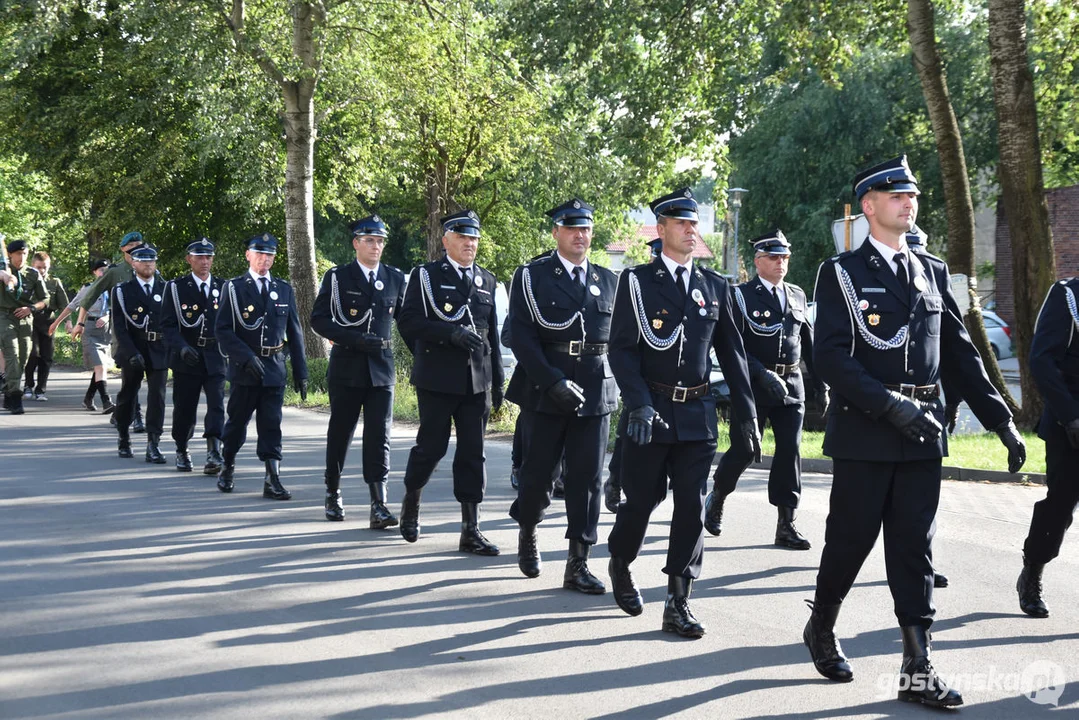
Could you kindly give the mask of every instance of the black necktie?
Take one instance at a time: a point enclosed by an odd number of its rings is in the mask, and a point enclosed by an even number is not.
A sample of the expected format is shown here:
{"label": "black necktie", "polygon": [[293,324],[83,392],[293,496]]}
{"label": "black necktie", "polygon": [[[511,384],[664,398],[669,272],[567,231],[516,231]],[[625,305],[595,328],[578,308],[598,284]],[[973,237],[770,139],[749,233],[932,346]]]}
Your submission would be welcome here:
{"label": "black necktie", "polygon": [[261,295],[264,301],[268,294],[268,285],[266,277],[260,277],[259,279],[261,286]]}
{"label": "black necktie", "polygon": [[778,288],[775,286],[773,286],[771,291],[777,305],[782,312],[784,309],[783,302],[778,293]]}
{"label": "black necktie", "polygon": [[469,267],[461,267],[461,275],[464,288],[464,291],[467,295],[468,287],[471,282],[471,271]]}
{"label": "black necktie", "polygon": [[204,297],[208,299],[209,295],[208,288],[208,284],[205,282],[200,282],[200,290]]}
{"label": "black necktie", "polygon": [[679,266],[676,270],[676,283],[679,291],[684,300],[687,294],[687,290],[684,278],[686,270],[685,266]]}
{"label": "black necktie", "polygon": [[906,269],[905,260],[905,255],[898,253],[893,257],[896,264],[896,276],[903,292],[909,294],[908,274]]}
{"label": "black necktie", "polygon": [[375,279],[375,275],[374,271],[369,271],[368,279],[370,284],[374,287]]}
{"label": "black necktie", "polygon": [[577,285],[583,285],[583,269],[579,266],[574,267],[572,272],[573,280]]}
{"label": "black necktie", "polygon": [[145,293],[148,297],[151,296],[152,292],[152,286],[149,284],[145,284],[143,285]]}

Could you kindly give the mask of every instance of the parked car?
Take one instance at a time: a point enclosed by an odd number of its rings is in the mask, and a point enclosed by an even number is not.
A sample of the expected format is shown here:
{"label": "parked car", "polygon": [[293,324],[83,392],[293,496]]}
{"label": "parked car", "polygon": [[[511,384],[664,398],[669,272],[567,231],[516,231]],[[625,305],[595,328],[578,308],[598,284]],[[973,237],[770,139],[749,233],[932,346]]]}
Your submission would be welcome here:
{"label": "parked car", "polygon": [[983,319],[991,348],[997,360],[1010,358],[1014,356],[1014,344],[1010,328],[1002,318],[994,312],[983,310]]}

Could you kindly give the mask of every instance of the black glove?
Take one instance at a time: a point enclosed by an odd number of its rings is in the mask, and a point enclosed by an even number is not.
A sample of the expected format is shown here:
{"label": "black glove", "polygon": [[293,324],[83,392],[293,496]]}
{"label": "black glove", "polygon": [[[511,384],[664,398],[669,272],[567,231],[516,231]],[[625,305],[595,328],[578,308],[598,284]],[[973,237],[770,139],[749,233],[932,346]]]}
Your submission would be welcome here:
{"label": "black glove", "polygon": [[759,374],[757,380],[763,392],[763,398],[770,404],[780,404],[788,394],[788,390],[786,384],[780,376],[773,371],[765,369]]}
{"label": "black glove", "polygon": [[567,378],[562,378],[548,389],[551,398],[561,411],[567,413],[575,413],[585,404],[585,397],[583,388]]}
{"label": "black glove", "polygon": [[750,450],[754,458],[755,462],[762,462],[762,457],[761,442],[756,419],[753,419],[742,422],[739,427],[745,446]]}
{"label": "black glove", "polygon": [[1079,449],[1079,418],[1072,420],[1064,426],[1069,443],[1073,449]]}
{"label": "black glove", "polygon": [[1002,444],[1008,449],[1008,473],[1017,473],[1025,463],[1026,457],[1026,449],[1025,444],[1013,421],[1010,418],[1007,422],[996,428],[996,432],[1001,440]]}
{"label": "black glove", "polygon": [[630,440],[639,445],[645,445],[651,442],[652,436],[652,427],[654,423],[666,430],[670,426],[656,413],[653,407],[644,405],[629,412],[626,433]]}
{"label": "black glove", "polygon": [[497,412],[502,405],[504,400],[504,392],[501,386],[497,385],[492,385],[491,392],[491,400],[492,412]]}
{"label": "black glove", "polygon": [[194,348],[185,345],[179,352],[182,361],[189,366],[195,367],[199,365],[199,354]]}
{"label": "black glove", "polygon": [[384,348],[384,341],[382,337],[373,333],[363,333],[359,347],[364,351],[370,353],[380,353]]}
{"label": "black glove", "polygon": [[959,402],[953,403],[949,401],[944,408],[944,427],[946,428],[949,435],[955,434],[954,433],[958,419],[959,409]]}
{"label": "black glove", "polygon": [[253,356],[245,362],[243,366],[244,371],[246,372],[254,379],[261,382],[265,374],[265,368],[260,358],[256,356]]}
{"label": "black glove", "polygon": [[139,353],[135,353],[129,360],[129,365],[132,369],[139,370],[144,370],[146,366],[144,357]]}
{"label": "black glove", "polygon": [[483,343],[483,339],[469,328],[462,326],[458,326],[453,331],[450,338],[452,344],[462,349],[469,350],[473,350],[482,347]]}
{"label": "black glove", "polygon": [[889,391],[889,401],[882,416],[901,431],[908,438],[919,443],[934,442],[940,435],[943,429],[939,422],[927,410],[927,406],[918,401],[906,397],[895,391]]}
{"label": "black glove", "polygon": [[301,401],[306,403],[307,397],[307,379],[294,379],[293,386],[294,390],[301,396]]}
{"label": "black glove", "polygon": [[827,412],[830,405],[828,386],[822,383],[815,388],[815,399],[820,410],[820,414],[823,416],[827,415]]}

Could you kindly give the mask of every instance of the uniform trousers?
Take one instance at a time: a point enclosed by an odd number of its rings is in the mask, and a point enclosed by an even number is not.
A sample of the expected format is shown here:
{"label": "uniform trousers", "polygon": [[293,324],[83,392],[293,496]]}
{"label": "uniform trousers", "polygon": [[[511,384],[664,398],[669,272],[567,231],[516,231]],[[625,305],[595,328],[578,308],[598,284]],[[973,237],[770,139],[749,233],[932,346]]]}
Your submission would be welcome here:
{"label": "uniform trousers", "polygon": [[23,367],[30,350],[30,329],[21,321],[15,318],[13,310],[0,310],[0,351],[5,361],[6,383],[3,391],[8,394],[22,393],[21,383]]}
{"label": "uniform trousers", "polygon": [[625,501],[619,508],[614,526],[608,540],[609,553],[628,563],[636,559],[643,545],[651,512],[666,499],[669,478],[674,500],[674,507],[669,534],[666,564],[663,570],[666,575],[694,579],[700,576],[703,553],[703,526],[704,502],[709,472],[716,448],[716,440],[706,440],[671,443],[651,443],[641,446],[627,439],[623,441],[621,465],[628,470],[622,473],[622,485]]}
{"label": "uniform trousers", "polygon": [[281,428],[283,399],[285,391],[285,386],[256,386],[231,383],[227,408],[227,416],[222,439],[225,459],[234,459],[246,441],[248,425],[253,414],[255,415],[257,438],[257,456],[261,461],[282,459],[282,433]]}
{"label": "uniform trousers", "polygon": [[145,375],[147,383],[147,400],[145,418],[145,426],[148,434],[162,435],[164,416],[168,369],[133,369],[125,363],[121,368],[121,388],[117,398],[115,413],[118,428],[127,429],[131,424],[138,402],[138,395]]}
{"label": "uniform trousers", "polygon": [[417,388],[417,395],[420,423],[415,446],[411,449],[405,472],[404,483],[406,491],[416,491],[424,487],[441,459],[447,452],[450,435],[451,420],[456,433],[456,447],[453,463],[453,484],[455,497],[459,503],[480,503],[483,499],[486,482],[484,446],[484,435],[491,408],[489,392],[484,392],[461,395],[443,393]]}
{"label": "uniform trousers", "polygon": [[[35,319],[32,335],[32,348],[26,363],[24,387],[30,387],[40,392],[45,392],[49,375],[54,358],[54,337],[48,334],[48,322],[42,324]],[[35,384],[35,371],[38,378]]]}
{"label": "uniform trousers", "polygon": [[510,516],[523,526],[535,526],[541,522],[549,505],[554,482],[563,471],[562,457],[564,452],[564,481],[567,524],[566,538],[590,545],[597,543],[597,527],[601,509],[602,467],[609,431],[609,415],[585,416],[548,414],[523,409],[521,415],[527,417],[522,435],[524,458],[519,474],[518,497],[510,507]]}
{"label": "uniform trousers", "polygon": [[363,478],[368,484],[386,482],[389,474],[390,456],[390,445],[389,438],[391,430],[394,386],[356,387],[330,382],[329,389],[331,413],[328,425],[326,453],[326,489],[334,493],[340,488],[340,478],[361,412],[363,413],[362,458]]}
{"label": "uniform trousers", "polygon": [[204,431],[202,438],[221,438],[223,433],[224,419],[224,400],[225,378],[224,374],[205,374],[173,372],[173,400],[172,437],[178,445],[186,446],[187,442],[193,437],[200,395],[205,394],[207,407],[203,422]]}
{"label": "uniform trousers", "polygon": [[[766,422],[770,422],[775,440],[775,450],[768,480],[769,503],[778,507],[797,508],[800,502],[801,484],[801,469],[800,446],[805,405],[800,403],[795,405],[780,405],[768,407],[756,406],[759,432],[763,435]],[[725,497],[734,491],[740,477],[753,461],[753,454],[738,428],[738,420],[732,416],[730,428],[730,448],[721,458],[715,474],[715,491],[718,496]]]}
{"label": "uniform trousers", "polygon": [[842,603],[853,585],[864,561],[873,548],[883,525],[886,571],[896,616],[901,627],[913,626],[930,627],[935,613],[933,602],[934,572],[932,562],[932,542],[936,527],[935,519],[940,493],[941,462],[940,458],[905,462],[874,462],[834,459],[832,484],[824,547],[817,579],[816,599],[825,606]]}
{"label": "uniform trousers", "polygon": [[608,466],[608,475],[610,482],[620,487],[621,475],[622,447],[625,442],[625,435],[628,422],[628,413],[621,412],[615,435],[615,443]]}
{"label": "uniform trousers", "polygon": [[1072,448],[1062,427],[1054,423],[1046,438],[1046,477],[1047,493],[1045,498],[1035,504],[1029,531],[1024,546],[1024,557],[1027,562],[1035,564],[1046,564],[1058,556],[1065,534],[1073,520],[1073,514],[1079,501],[1079,450]]}

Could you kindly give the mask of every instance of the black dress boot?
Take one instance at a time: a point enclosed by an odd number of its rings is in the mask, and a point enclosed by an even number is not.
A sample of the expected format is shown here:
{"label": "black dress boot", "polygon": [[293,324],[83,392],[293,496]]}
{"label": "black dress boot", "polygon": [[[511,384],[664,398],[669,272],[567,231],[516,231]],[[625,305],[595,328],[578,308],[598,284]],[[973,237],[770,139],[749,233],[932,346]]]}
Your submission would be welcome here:
{"label": "black dress boot", "polygon": [[512,489],[517,490],[519,487],[519,467],[513,466],[511,468],[510,483]]}
{"label": "black dress boot", "polygon": [[639,616],[643,611],[643,599],[635,583],[628,563],[613,555],[609,559],[608,569],[612,584],[612,592],[619,608],[631,616]]}
{"label": "black dress boot", "polygon": [[403,538],[408,542],[412,543],[416,542],[419,536],[420,528],[418,517],[422,490],[411,491],[406,489],[403,500],[400,523],[400,531]]}
{"label": "black dress boot", "polygon": [[775,539],[775,545],[797,550],[809,550],[811,546],[810,542],[798,532],[794,525],[795,509],[788,507],[778,507],[778,518]]}
{"label": "black dress boot", "polygon": [[564,576],[563,588],[574,590],[587,594],[604,594],[606,589],[603,583],[589,569],[587,563],[591,546],[578,540],[570,540],[566,566]]}
{"label": "black dress boot", "polygon": [[149,463],[158,464],[166,464],[166,459],[160,452],[159,447],[160,435],[156,433],[149,433],[147,436],[147,443],[145,455],[145,461]]}
{"label": "black dress boot", "polygon": [[325,512],[325,516],[328,521],[340,522],[345,519],[342,496],[338,486],[339,479],[331,476],[327,476],[326,481]]}
{"label": "black dress boot", "polygon": [[126,428],[118,428],[118,456],[121,458],[133,458],[133,453],[131,449],[130,437],[128,429]]}
{"label": "black dress boot", "polygon": [[1036,618],[1045,618],[1049,617],[1049,611],[1044,601],[1042,583],[1042,575],[1045,565],[1041,564],[1029,563],[1024,559],[1024,567],[1017,581],[1017,589],[1021,610],[1029,616]]}
{"label": "black dress boot", "polygon": [[618,509],[621,504],[621,487],[619,479],[615,476],[609,475],[604,484],[603,489],[605,507],[612,513],[617,513]]}
{"label": "black dress boot", "polygon": [[275,459],[265,460],[266,474],[264,479],[263,498],[275,500],[288,500],[292,497],[290,492],[281,484],[279,474],[279,467],[280,461]]}
{"label": "black dress boot", "polygon": [[229,456],[227,455],[223,457],[221,470],[216,484],[219,490],[224,493],[231,493],[234,487],[235,455]]}
{"label": "black dress boot", "polygon": [[808,603],[813,611],[803,633],[803,641],[809,650],[815,667],[820,674],[830,680],[838,682],[849,682],[853,680],[853,671],[834,633],[834,628],[841,604],[827,605],[814,601]]}
{"label": "black dress boot", "polygon": [[714,490],[706,497],[704,527],[707,532],[715,537],[721,535],[722,525],[723,508],[725,500],[725,496],[719,496]]}
{"label": "black dress boot", "polygon": [[205,464],[203,468],[203,473],[207,475],[215,475],[219,474],[224,463],[221,453],[221,439],[214,437],[207,437],[207,452]]}
{"label": "black dress boot", "polygon": [[485,556],[497,556],[500,552],[499,548],[488,540],[479,529],[479,522],[478,503],[461,503],[462,515],[461,534],[459,544],[459,551]]}
{"label": "black dress boot", "polygon": [[959,692],[948,687],[941,678],[937,676],[929,658],[930,650],[930,638],[927,629],[919,626],[901,627],[903,644],[903,660],[899,678],[900,684],[898,699],[905,702],[920,703],[933,707],[956,707],[963,704],[963,698]]}
{"label": "black dress boot", "polygon": [[138,434],[147,432],[146,431],[141,411],[141,407],[136,399],[136,404],[131,429],[132,432]]}
{"label": "black dress boot", "polygon": [[384,529],[397,526],[399,522],[397,517],[386,507],[386,495],[387,483],[382,482],[368,484],[371,503],[370,507],[369,528],[374,529]]}
{"label": "black dress boot", "polygon": [[692,579],[679,576],[669,576],[668,591],[663,613],[662,628],[664,632],[676,633],[680,636],[692,639],[700,639],[705,633],[705,629],[693,615],[689,607],[688,602],[692,584]]}
{"label": "black dress boot", "polygon": [[940,589],[941,588],[947,588],[949,585],[949,580],[947,576],[942,573],[934,572],[934,588]]}
{"label": "black dress boot", "polygon": [[191,472],[193,469],[192,461],[186,444],[177,443],[175,462],[176,470],[182,472]]}
{"label": "black dress boot", "polygon": [[97,388],[97,381],[91,380],[84,396],[83,405],[84,409],[95,413],[98,409],[94,402],[95,393]]}
{"label": "black dress boot", "polygon": [[519,569],[527,578],[535,578],[541,574],[542,562],[538,551],[536,530],[536,526],[527,526],[521,525],[519,532],[517,556]]}

